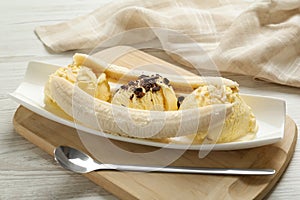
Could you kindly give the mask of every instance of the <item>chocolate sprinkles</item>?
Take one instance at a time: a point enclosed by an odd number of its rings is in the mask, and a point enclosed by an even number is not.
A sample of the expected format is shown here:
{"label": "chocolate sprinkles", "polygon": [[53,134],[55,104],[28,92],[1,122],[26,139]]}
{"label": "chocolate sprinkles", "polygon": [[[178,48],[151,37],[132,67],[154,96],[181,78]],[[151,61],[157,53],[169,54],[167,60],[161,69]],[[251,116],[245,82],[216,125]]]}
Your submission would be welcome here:
{"label": "chocolate sprinkles", "polygon": [[152,90],[154,92],[156,92],[160,90],[162,88],[159,86],[155,86],[157,87],[153,87]]}
{"label": "chocolate sprinkles", "polygon": [[179,108],[183,101],[185,97],[181,96],[180,95],[177,99],[177,107]]}
{"label": "chocolate sprinkles", "polygon": [[163,81],[166,85],[171,86],[169,84],[170,82],[167,78],[163,78]]}
{"label": "chocolate sprinkles", "polygon": [[130,97],[130,100],[132,100],[134,96],[134,95],[133,93]]}
{"label": "chocolate sprinkles", "polygon": [[141,98],[145,96],[146,92],[152,91],[150,92],[156,92],[160,91],[161,87],[161,86],[156,83],[159,83],[157,82],[167,84],[165,85],[170,86],[170,82],[167,78],[163,78],[158,74],[152,75],[150,76],[146,75],[142,74],[144,75],[140,75],[138,80],[134,81],[129,81],[127,85],[122,85],[120,88],[124,90],[129,90],[133,92],[134,93],[130,96],[130,100],[132,100],[136,95],[136,98]]}
{"label": "chocolate sprinkles", "polygon": [[135,94],[137,98],[141,98],[146,94],[143,92],[143,88],[139,87],[140,88],[134,88],[134,94]]}

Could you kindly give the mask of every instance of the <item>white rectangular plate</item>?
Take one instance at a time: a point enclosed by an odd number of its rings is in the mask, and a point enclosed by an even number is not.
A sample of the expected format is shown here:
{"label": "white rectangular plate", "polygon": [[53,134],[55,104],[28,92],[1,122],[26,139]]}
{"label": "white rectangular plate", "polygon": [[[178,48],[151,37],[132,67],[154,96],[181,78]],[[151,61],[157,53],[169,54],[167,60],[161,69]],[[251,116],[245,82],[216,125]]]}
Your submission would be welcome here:
{"label": "white rectangular plate", "polygon": [[279,99],[267,97],[248,95],[242,95],[243,98],[252,109],[256,117],[259,128],[255,138],[251,140],[209,145],[210,144],[190,144],[190,142],[184,145],[184,141],[179,141],[176,143],[170,143],[168,144],[160,142],[156,142],[151,140],[145,140],[130,138],[108,134],[76,124],[73,122],[54,114],[45,109],[44,96],[44,87],[49,75],[57,70],[59,66],[38,62],[30,62],[28,66],[24,80],[16,90],[12,93],[10,95],[15,101],[27,108],[40,115],[54,121],[80,130],[89,133],[125,142],[165,148],[197,150],[233,150],[251,148],[274,143],[282,139],[284,135],[284,128],[286,112],[285,109],[285,101]]}

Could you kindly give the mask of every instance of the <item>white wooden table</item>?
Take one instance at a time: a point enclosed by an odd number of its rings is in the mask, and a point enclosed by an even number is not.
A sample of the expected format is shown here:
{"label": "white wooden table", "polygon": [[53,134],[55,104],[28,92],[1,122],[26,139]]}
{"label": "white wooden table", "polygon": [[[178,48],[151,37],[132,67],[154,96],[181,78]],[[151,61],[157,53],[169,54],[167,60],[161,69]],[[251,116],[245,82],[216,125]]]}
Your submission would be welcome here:
{"label": "white wooden table", "polygon": [[[36,60],[64,65],[69,63],[73,52],[60,54],[56,54],[46,49],[33,32],[34,28],[39,25],[52,24],[64,21],[89,12],[107,2],[112,0],[102,0],[101,2],[93,0],[42,0],[26,0],[22,1],[12,0],[0,2],[0,23],[1,27],[0,32],[0,89],[0,199],[67,199],[71,198],[80,199],[115,199],[115,197],[82,176],[64,170],[55,163],[52,157],[24,139],[14,131],[12,123],[12,117],[18,105],[8,98],[8,93],[14,91],[20,83],[24,75],[28,61],[32,60]],[[300,125],[300,88],[287,87],[255,80],[250,77],[235,75],[228,75],[227,77],[239,82],[241,86],[241,92],[246,93],[279,97],[285,99],[287,103],[287,112],[289,116],[293,118],[299,129]],[[300,150],[299,145],[297,145],[295,154],[286,172],[278,184],[271,192],[267,199],[298,199],[300,195]]]}

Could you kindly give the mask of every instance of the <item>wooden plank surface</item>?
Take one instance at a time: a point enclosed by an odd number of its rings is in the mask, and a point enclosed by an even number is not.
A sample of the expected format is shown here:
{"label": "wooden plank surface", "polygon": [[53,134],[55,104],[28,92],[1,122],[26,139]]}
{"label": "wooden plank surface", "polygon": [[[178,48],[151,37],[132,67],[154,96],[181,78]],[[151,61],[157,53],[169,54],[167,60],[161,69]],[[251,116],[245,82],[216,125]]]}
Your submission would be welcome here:
{"label": "wooden plank surface", "polygon": [[[206,158],[200,159],[198,155],[198,151],[187,151],[170,165],[178,166],[217,167],[244,168],[274,168],[278,172],[273,176],[224,176],[177,174],[151,173],[124,172],[105,171],[86,174],[85,176],[94,182],[120,198],[125,199],[168,199],[172,198],[181,199],[235,199],[239,198],[248,199],[261,199],[270,191],[285,170],[293,154],[295,148],[297,137],[297,133],[295,123],[287,116],[284,140],[275,144],[247,150],[211,152]],[[20,106],[14,118],[15,130],[28,140],[35,144],[52,156],[55,147],[61,145],[69,145],[80,149],[89,152],[93,146],[105,146],[107,141],[105,138],[88,134],[80,133],[73,129],[51,121],[40,116]],[[160,60],[140,51],[124,47],[116,47],[107,50],[98,55],[99,57],[108,58],[107,54],[118,54],[125,49],[128,53],[114,60],[115,63],[128,67],[151,64],[154,59],[159,64]],[[156,148],[116,141],[112,141],[115,145],[133,153],[142,152],[152,152],[158,150]],[[165,155],[171,156],[178,153],[178,150],[164,149],[164,153],[156,158],[156,162],[163,160]],[[172,65],[161,62],[167,71],[171,66],[176,72],[185,73],[181,68],[177,68]],[[119,155],[110,153],[110,158],[117,157],[117,161],[121,161]],[[143,163],[156,165],[155,161],[151,160],[150,163]],[[102,148],[105,152],[110,150]],[[178,192],[174,197],[174,191]],[[153,71],[160,70],[159,68]]]}

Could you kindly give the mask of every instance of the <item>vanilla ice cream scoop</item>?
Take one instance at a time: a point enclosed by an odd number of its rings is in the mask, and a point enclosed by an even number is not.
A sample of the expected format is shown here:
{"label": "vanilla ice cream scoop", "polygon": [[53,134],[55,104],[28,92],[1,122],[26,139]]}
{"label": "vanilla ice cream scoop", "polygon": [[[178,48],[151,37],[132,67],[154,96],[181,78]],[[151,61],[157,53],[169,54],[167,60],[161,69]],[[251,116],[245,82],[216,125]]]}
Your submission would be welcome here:
{"label": "vanilla ice cream scoop", "polygon": [[217,104],[233,104],[233,110],[231,114],[226,117],[225,122],[220,133],[216,135],[214,134],[211,135],[206,132],[202,133],[197,133],[196,139],[200,141],[205,138],[213,142],[223,143],[224,142],[230,142],[238,139],[250,133],[255,133],[257,130],[257,126],[255,117],[251,109],[239,95],[237,86],[219,85],[205,85],[201,86],[195,90],[189,95],[185,97],[180,106],[179,110],[189,109],[199,107],[203,107],[208,105]]}
{"label": "vanilla ice cream scoop", "polygon": [[49,87],[50,84],[53,76],[61,77],[74,84],[77,84],[78,87],[87,93],[93,96],[98,99],[105,101],[109,101],[111,97],[110,87],[105,73],[100,74],[98,78],[95,73],[89,68],[82,66],[74,65],[70,65],[67,67],[62,67],[57,70],[54,74],[50,75],[50,76],[47,83],[46,84],[44,92],[46,97],[51,100],[54,101],[51,96],[51,93]]}
{"label": "vanilla ice cream scoop", "polygon": [[156,74],[151,76],[141,75],[137,81],[131,81],[127,84],[120,87],[114,95],[111,103],[131,108],[147,110],[157,110],[161,111],[176,110],[178,109],[177,104],[177,99],[175,93],[173,89],[170,85],[169,80],[160,76],[160,75]]}

